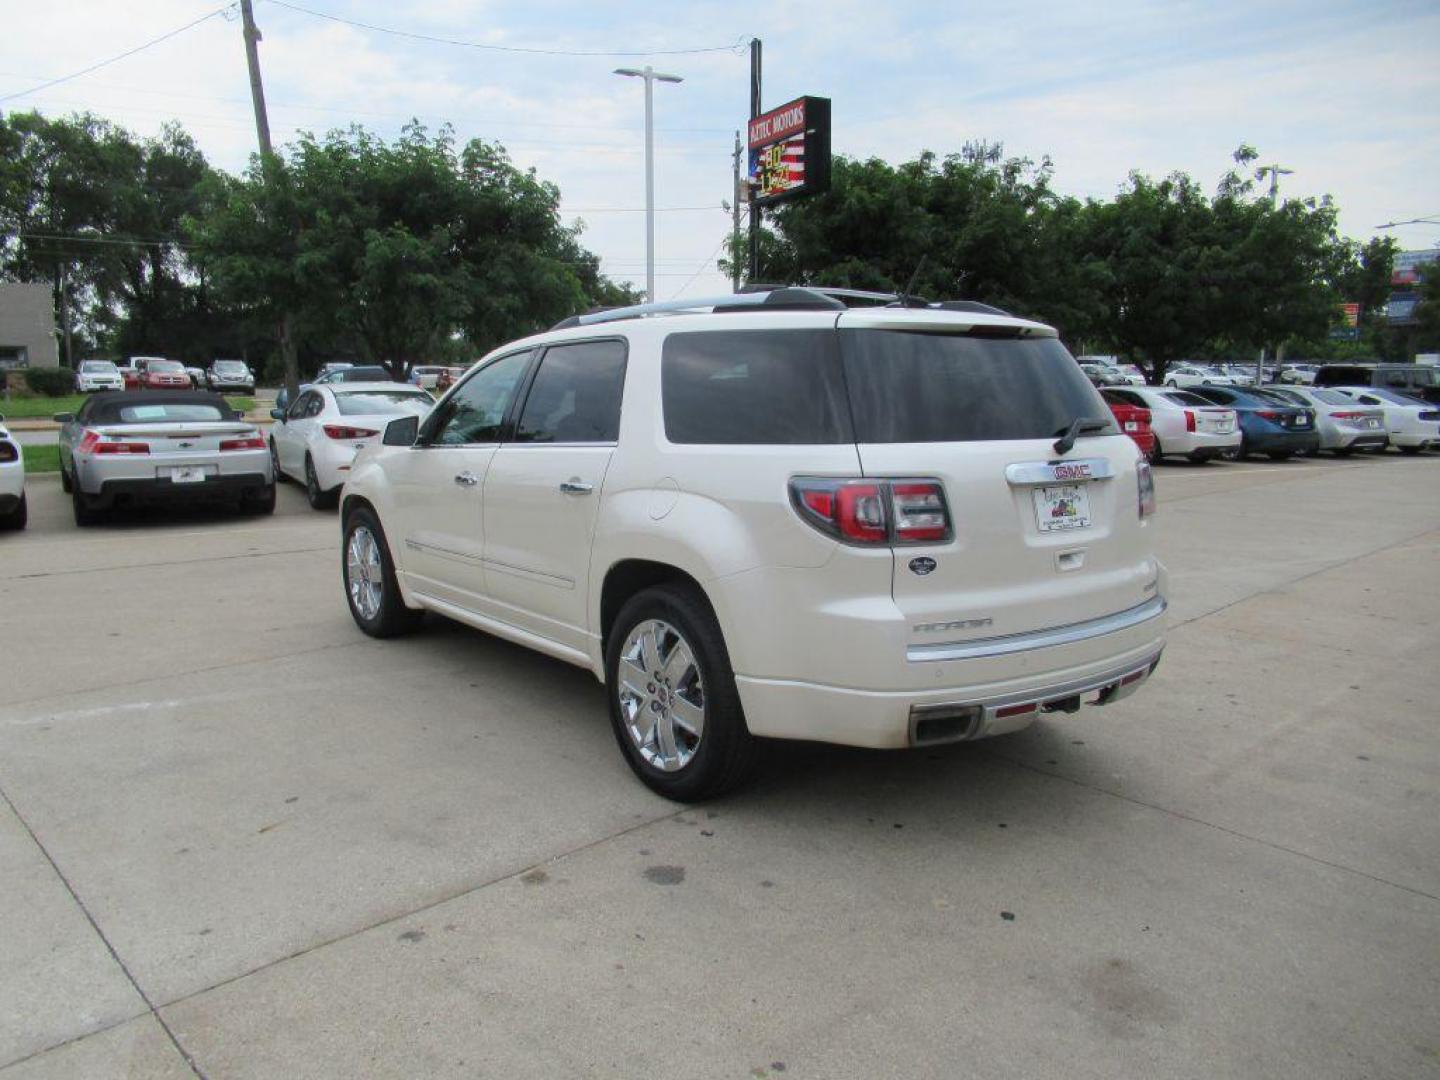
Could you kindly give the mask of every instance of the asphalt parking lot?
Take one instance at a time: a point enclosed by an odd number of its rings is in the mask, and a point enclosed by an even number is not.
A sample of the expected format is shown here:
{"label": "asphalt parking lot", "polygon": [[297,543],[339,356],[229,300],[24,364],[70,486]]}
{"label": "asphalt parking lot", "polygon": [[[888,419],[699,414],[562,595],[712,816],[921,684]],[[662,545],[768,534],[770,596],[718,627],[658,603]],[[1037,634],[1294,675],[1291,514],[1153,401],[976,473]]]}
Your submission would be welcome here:
{"label": "asphalt parking lot", "polygon": [[437,620],[415,637],[377,643],[354,629],[339,591],[337,522],[285,487],[274,519],[150,516],[79,532],[54,478],[31,478],[31,528],[0,544],[0,1077],[24,1077],[1049,1077],[1416,1077],[1440,1071],[1440,460],[1386,458],[1160,468],[1160,550],[1171,571],[1171,641],[1151,685],[1117,706],[1047,719],[1017,737],[908,754],[782,745],[753,787],[711,805],[681,809],[650,794],[631,777],[611,739],[601,688],[580,670]]}

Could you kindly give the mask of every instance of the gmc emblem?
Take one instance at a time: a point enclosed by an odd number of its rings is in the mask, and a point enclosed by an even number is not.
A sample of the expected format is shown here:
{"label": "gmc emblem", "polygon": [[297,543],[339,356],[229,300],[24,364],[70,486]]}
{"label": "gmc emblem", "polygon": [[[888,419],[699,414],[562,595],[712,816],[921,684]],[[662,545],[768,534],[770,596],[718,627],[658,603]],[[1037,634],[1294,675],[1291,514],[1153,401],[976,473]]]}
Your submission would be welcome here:
{"label": "gmc emblem", "polygon": [[1088,464],[1078,463],[1074,464],[1057,464],[1053,466],[1055,480],[1066,480],[1087,479],[1091,478],[1091,469]]}

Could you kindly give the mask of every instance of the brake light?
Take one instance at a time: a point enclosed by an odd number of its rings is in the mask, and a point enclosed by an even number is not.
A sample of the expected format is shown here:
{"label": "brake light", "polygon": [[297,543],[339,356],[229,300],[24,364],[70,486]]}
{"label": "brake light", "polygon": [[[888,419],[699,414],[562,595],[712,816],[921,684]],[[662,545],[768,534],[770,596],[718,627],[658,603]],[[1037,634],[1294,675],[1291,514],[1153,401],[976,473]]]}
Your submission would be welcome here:
{"label": "brake light", "polygon": [[942,543],[949,539],[952,528],[941,482],[925,479],[872,480],[867,478],[794,478],[789,486],[792,503],[800,517],[813,527],[844,542],[861,545]]}
{"label": "brake light", "polygon": [[7,441],[0,441],[0,462],[6,463],[15,461],[19,459],[20,453],[16,445]]}
{"label": "brake light", "polygon": [[1331,414],[1331,418],[1337,420],[1353,421],[1365,419],[1367,414],[1360,412],[1350,412],[1336,412]]}
{"label": "brake light", "polygon": [[342,425],[327,424],[322,427],[328,437],[338,440],[356,440],[375,436],[380,433],[375,430],[351,427]]}
{"label": "brake light", "polygon": [[1143,519],[1155,513],[1156,509],[1156,502],[1154,482],[1150,465],[1144,461],[1139,461],[1137,466],[1138,510],[1139,518]]}
{"label": "brake light", "polygon": [[257,450],[264,450],[266,445],[262,437],[257,434],[237,439],[221,440],[219,447],[220,451]]}
{"label": "brake light", "polygon": [[1262,418],[1273,422],[1277,422],[1281,420],[1282,414],[1275,411],[1258,411],[1257,415]]}
{"label": "brake light", "polygon": [[87,430],[77,448],[80,452],[101,455],[146,454],[150,452],[149,444],[142,442],[112,441],[92,430]]}
{"label": "brake light", "polygon": [[1185,413],[1186,432],[1195,432],[1197,429],[1197,419],[1194,411],[1187,409]]}

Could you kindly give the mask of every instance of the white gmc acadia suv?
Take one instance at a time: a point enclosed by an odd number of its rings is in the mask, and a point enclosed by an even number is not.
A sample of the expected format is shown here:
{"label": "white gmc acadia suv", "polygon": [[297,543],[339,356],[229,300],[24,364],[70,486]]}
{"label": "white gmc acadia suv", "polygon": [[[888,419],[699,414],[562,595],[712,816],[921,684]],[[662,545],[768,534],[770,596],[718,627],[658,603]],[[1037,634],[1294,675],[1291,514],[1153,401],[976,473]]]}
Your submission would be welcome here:
{"label": "white gmc acadia suv", "polygon": [[807,739],[889,749],[1013,733],[1045,711],[1074,711],[1086,695],[1101,705],[1130,694],[1155,670],[1164,644],[1165,572],[1153,553],[1151,472],[1052,329],[975,304],[853,306],[863,295],[792,288],[585,315],[490,353],[424,419],[393,420],[381,445],[361,453],[342,494],[342,572],[351,614],[362,630],[379,638],[408,630],[429,610],[589,669],[606,684],[614,734],[632,769],[655,791],[681,801],[713,796],[740,781],[758,752],[757,737]]}

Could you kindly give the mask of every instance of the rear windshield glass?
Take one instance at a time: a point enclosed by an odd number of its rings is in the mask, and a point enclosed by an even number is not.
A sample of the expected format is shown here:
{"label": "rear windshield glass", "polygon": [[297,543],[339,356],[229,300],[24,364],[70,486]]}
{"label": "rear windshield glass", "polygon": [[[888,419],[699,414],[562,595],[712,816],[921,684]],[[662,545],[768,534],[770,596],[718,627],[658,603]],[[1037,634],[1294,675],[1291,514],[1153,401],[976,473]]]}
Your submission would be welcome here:
{"label": "rear windshield glass", "polygon": [[337,381],[346,382],[363,382],[390,381],[390,375],[385,368],[376,366],[368,367],[354,367],[340,370],[334,377]]}
{"label": "rear windshield glass", "polygon": [[135,423],[196,421],[207,422],[227,419],[218,407],[200,403],[190,404],[169,403],[165,404],[137,404],[120,407],[114,419],[106,418],[104,422]]}
{"label": "rear windshield glass", "polygon": [[1382,400],[1395,404],[1408,406],[1425,403],[1422,399],[1383,388],[1373,388],[1365,390],[1365,392]]}
{"label": "rear windshield glass", "polygon": [[1064,433],[1077,418],[1106,422],[1108,432],[1116,432],[1109,409],[1058,339],[1012,339],[888,330],[845,330],[839,336],[858,441],[877,443],[978,441],[1051,438]]}
{"label": "rear windshield glass", "polygon": [[832,444],[850,441],[844,394],[835,353],[836,331],[830,330],[750,330],[672,334],[665,340],[662,356],[662,394],[666,435],[673,444]]}
{"label": "rear windshield glass", "polygon": [[367,391],[362,393],[337,393],[335,397],[339,413],[346,416],[363,415],[426,415],[434,400],[427,394],[406,393],[402,391]]}
{"label": "rear windshield glass", "polygon": [[1214,403],[1198,395],[1183,391],[1167,391],[1160,396],[1176,404],[1194,406],[1212,406]]}
{"label": "rear windshield glass", "polygon": [[1325,390],[1317,390],[1312,392],[1312,395],[1315,399],[1327,404],[1342,406],[1349,406],[1354,404],[1353,400],[1335,391]]}

